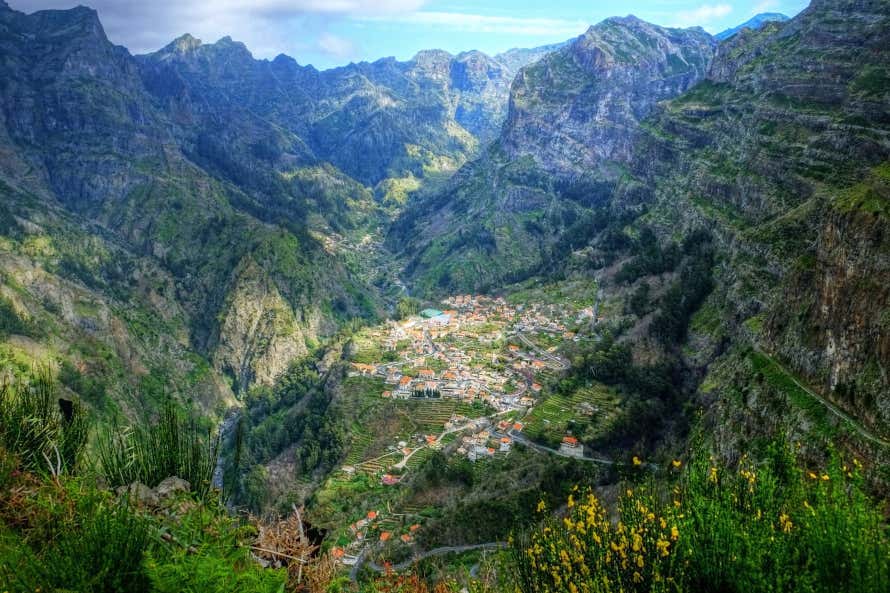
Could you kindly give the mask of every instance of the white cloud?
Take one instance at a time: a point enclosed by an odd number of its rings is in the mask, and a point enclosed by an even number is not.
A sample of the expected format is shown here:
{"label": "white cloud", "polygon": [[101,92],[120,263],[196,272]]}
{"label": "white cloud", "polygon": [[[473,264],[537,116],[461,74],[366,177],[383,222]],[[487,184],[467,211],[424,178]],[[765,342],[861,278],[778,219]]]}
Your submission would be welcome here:
{"label": "white cloud", "polygon": [[705,26],[713,21],[727,16],[732,13],[733,9],[731,5],[727,4],[704,4],[695,9],[691,10],[679,12],[675,15],[673,25],[678,26],[686,27],[693,26]]}
{"label": "white cloud", "polygon": [[[85,3],[96,9],[108,36],[113,42],[124,45],[134,53],[144,53],[158,49],[186,31],[209,43],[227,35],[244,42],[258,56],[270,57],[282,52],[309,48],[301,39],[314,38],[318,33],[320,25],[339,18],[382,17],[414,12],[423,8],[429,0],[154,0],[150,2],[127,0],[8,0],[12,8],[26,12],[47,9],[66,9]],[[332,47],[333,39],[327,39],[327,47]]]}
{"label": "white cloud", "polygon": [[750,11],[751,16],[763,13],[775,11],[778,6],[778,2],[775,0],[762,0],[753,7]]}
{"label": "white cloud", "polygon": [[343,60],[355,57],[357,52],[356,47],[350,40],[324,31],[318,38],[318,46],[322,52],[330,56]]}
{"label": "white cloud", "polygon": [[482,15],[469,13],[425,11],[419,11],[399,15],[356,17],[360,20],[374,20],[440,27],[462,32],[483,33],[501,33],[521,35],[579,35],[586,30],[587,24],[581,21],[543,18],[526,18]]}

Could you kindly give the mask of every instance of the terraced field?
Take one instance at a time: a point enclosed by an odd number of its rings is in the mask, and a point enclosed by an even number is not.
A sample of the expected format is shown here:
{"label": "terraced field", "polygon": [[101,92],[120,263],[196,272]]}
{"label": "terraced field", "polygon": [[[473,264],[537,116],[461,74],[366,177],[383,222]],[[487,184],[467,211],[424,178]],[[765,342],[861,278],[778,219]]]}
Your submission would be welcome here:
{"label": "terraced field", "polygon": [[392,453],[382,457],[362,462],[356,465],[358,471],[368,474],[375,474],[385,470],[395,463],[397,463],[402,457],[401,453]]}
{"label": "terraced field", "polygon": [[430,434],[437,434],[443,430],[444,425],[452,416],[458,408],[458,402],[454,400],[433,400],[429,401],[411,401],[399,402],[400,404],[411,417],[419,432]]}
{"label": "terraced field", "polygon": [[[577,428],[584,427],[595,434],[607,426],[614,418],[619,398],[605,386],[596,383],[589,387],[577,390],[569,396],[561,394],[552,394],[545,397],[531,412],[525,419],[525,434],[533,440],[548,441],[559,441],[567,432],[572,423]],[[584,403],[594,407],[595,411],[590,417],[581,412]]]}
{"label": "terraced field", "polygon": [[419,467],[429,459],[433,455],[433,451],[430,447],[425,447],[414,454],[407,462],[405,468],[409,471],[413,470]]}
{"label": "terraced field", "polygon": [[355,466],[363,460],[366,452],[372,441],[373,437],[370,433],[361,429],[357,429],[353,431],[351,442],[349,448],[349,453],[344,461],[344,465],[350,465]]}

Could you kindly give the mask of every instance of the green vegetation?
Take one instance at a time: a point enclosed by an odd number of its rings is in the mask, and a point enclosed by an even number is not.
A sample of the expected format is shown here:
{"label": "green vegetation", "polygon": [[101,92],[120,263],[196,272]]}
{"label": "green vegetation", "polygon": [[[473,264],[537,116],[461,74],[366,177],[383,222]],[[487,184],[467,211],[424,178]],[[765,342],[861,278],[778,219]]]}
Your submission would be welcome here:
{"label": "green vegetation", "polygon": [[840,192],[835,202],[836,207],[842,211],[853,212],[863,212],[876,215],[886,219],[890,219],[890,162],[886,162],[872,169],[863,181],[846,190]]}
{"label": "green vegetation", "polygon": [[207,431],[202,431],[193,420],[187,419],[175,406],[171,400],[164,407],[157,422],[151,425],[126,428],[116,425],[102,431],[97,446],[97,454],[104,475],[112,487],[124,486],[138,481],[152,488],[167,477],[176,476],[188,481],[200,497],[207,497],[211,492],[211,481],[217,458],[218,440]]}
{"label": "green vegetation", "polygon": [[[279,571],[261,569],[252,559],[248,545],[254,531],[228,516],[225,509],[207,496],[184,492],[162,501],[163,511],[145,506],[136,491],[127,495],[116,495],[104,485],[109,476],[77,462],[86,440],[87,420],[81,408],[60,402],[49,373],[41,369],[31,379],[31,385],[4,388],[0,402],[0,538],[0,578],[5,592],[28,593],[39,591],[118,592],[226,591],[231,592],[281,592],[285,576]],[[170,424],[159,427],[165,434],[156,441],[157,449],[141,449],[137,461],[143,469],[168,467],[175,430],[183,440],[182,426]]]}
{"label": "green vegetation", "polygon": [[619,521],[614,524],[607,509],[592,493],[576,493],[568,498],[566,518],[546,518],[542,527],[513,542],[513,558],[517,568],[517,585],[523,593],[551,591],[630,592],[733,592],[764,591],[813,593],[843,590],[876,593],[884,590],[890,576],[890,538],[881,514],[865,493],[859,462],[834,460],[819,471],[802,469],[802,462],[783,446],[774,446],[759,464],[744,456],[734,466],[721,466],[706,454],[699,454],[680,472],[681,461],[672,463],[673,478],[665,484],[630,485],[617,504]]}
{"label": "green vegetation", "polygon": [[64,471],[71,472],[76,471],[87,437],[88,427],[85,412],[78,402],[59,399],[51,370],[43,366],[34,375],[31,381],[0,385],[0,444],[9,454],[18,456],[23,467],[35,471],[39,470],[57,474]]}

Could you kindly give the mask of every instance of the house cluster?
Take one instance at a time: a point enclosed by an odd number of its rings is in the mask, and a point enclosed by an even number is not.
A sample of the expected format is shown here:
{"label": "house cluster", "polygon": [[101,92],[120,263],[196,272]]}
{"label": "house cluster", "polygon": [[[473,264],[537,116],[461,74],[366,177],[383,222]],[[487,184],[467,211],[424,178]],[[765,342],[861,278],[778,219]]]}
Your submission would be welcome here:
{"label": "house cluster", "polygon": [[456,451],[458,455],[466,456],[472,462],[484,459],[493,458],[497,453],[506,454],[510,452],[513,445],[513,438],[510,434],[511,430],[522,431],[522,424],[518,423],[514,424],[506,421],[501,421],[493,428],[487,425],[483,427],[477,426],[477,431],[471,434],[465,435],[461,440],[460,445]]}

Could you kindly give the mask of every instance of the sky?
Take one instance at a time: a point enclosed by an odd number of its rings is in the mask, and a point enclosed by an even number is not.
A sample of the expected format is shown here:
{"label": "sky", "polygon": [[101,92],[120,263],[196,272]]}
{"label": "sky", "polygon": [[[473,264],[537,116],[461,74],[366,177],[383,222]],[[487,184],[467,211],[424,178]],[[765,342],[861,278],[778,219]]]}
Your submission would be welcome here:
{"label": "sky", "polygon": [[322,68],[392,56],[404,61],[423,49],[443,49],[453,53],[474,49],[493,55],[514,47],[532,47],[559,42],[578,36],[590,26],[608,17],[632,14],[658,25],[683,27],[700,26],[713,33],[738,25],[759,12],[781,12],[792,17],[808,5],[808,0],[549,0],[362,0],[161,0],[139,1],[113,0],[6,0],[12,8],[25,12],[85,4],[97,10],[109,39],[136,54],[157,50],[185,32],[209,43],[227,35],[246,44],[256,58],[272,58],[283,52],[300,62]]}

